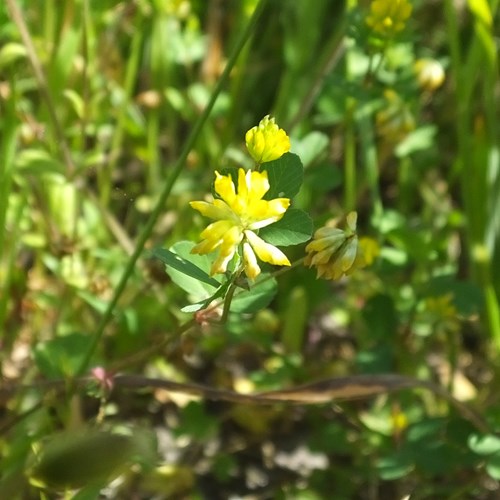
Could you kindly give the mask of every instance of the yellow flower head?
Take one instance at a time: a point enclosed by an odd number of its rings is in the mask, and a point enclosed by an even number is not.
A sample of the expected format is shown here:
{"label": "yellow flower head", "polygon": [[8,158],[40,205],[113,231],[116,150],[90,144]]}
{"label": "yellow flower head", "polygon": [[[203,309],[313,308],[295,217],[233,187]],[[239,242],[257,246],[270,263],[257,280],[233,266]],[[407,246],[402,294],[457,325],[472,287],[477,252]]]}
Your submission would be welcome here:
{"label": "yellow flower head", "polygon": [[350,212],[347,216],[347,229],[343,230],[330,226],[323,226],[315,232],[313,239],[306,247],[305,265],[317,267],[317,277],[334,280],[339,279],[344,275],[350,274],[355,270],[370,264],[378,253],[378,247],[374,240],[367,238],[363,238],[359,242],[356,232],[357,212]]}
{"label": "yellow flower head", "polygon": [[270,188],[267,172],[245,171],[241,167],[238,171],[238,186],[237,190],[230,175],[225,176],[215,172],[216,177],[214,189],[220,199],[216,199],[212,202],[198,201],[189,202],[191,206],[205,216],[215,220],[201,233],[202,241],[192,249],[192,253],[205,254],[218,250],[218,255],[211,268],[211,274],[226,272],[228,264],[236,253],[241,249],[245,273],[251,279],[255,279],[261,271],[256,259],[276,265],[290,265],[288,258],[276,247],[267,243],[257,235],[256,231],[281,219],[289,206],[291,201],[287,198],[277,198],[269,201],[261,199]]}
{"label": "yellow flower head", "polygon": [[372,28],[374,32],[384,37],[390,38],[405,28],[406,22],[412,11],[412,4],[407,0],[372,0],[370,8],[370,13],[366,19],[367,25]]}
{"label": "yellow flower head", "polygon": [[414,67],[418,82],[421,88],[429,91],[433,91],[440,87],[443,83],[445,78],[445,74],[443,66],[436,60],[427,58],[423,58],[416,61]]}
{"label": "yellow flower head", "polygon": [[456,318],[458,314],[457,310],[453,303],[453,295],[451,293],[436,297],[430,297],[425,300],[425,307],[427,311],[443,319]]}
{"label": "yellow flower head", "polygon": [[290,150],[290,140],[286,132],[277,125],[274,118],[270,118],[268,114],[262,119],[258,125],[248,130],[245,136],[246,145],[249,152],[255,161],[259,164],[277,159]]}
{"label": "yellow flower head", "polygon": [[384,93],[385,101],[386,106],[376,114],[376,123],[378,133],[391,143],[397,143],[405,138],[409,133],[415,129],[415,119],[408,105],[396,92],[391,89],[387,89]]}

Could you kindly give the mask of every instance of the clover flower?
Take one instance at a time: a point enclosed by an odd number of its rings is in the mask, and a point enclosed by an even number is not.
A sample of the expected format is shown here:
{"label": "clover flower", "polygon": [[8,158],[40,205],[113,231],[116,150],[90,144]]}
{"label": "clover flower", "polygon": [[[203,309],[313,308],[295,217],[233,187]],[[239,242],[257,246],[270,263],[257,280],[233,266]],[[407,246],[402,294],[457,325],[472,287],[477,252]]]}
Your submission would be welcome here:
{"label": "clover flower", "polygon": [[218,255],[211,267],[211,274],[227,272],[227,266],[237,252],[243,259],[244,270],[249,279],[255,279],[261,272],[257,259],[275,265],[290,265],[288,258],[276,247],[266,242],[256,234],[258,230],[281,219],[289,206],[291,201],[287,198],[277,198],[269,201],[262,199],[270,187],[267,172],[245,171],[241,167],[238,171],[238,182],[237,191],[231,175],[222,175],[215,171],[216,179],[214,185],[215,192],[220,198],[212,202],[198,201],[190,202],[191,207],[199,211],[203,215],[214,220],[201,234],[202,241],[192,249],[192,253],[205,254],[218,250]]}
{"label": "clover flower", "polygon": [[391,89],[386,89],[384,95],[386,106],[376,114],[376,123],[378,133],[385,138],[388,142],[397,143],[406,137],[409,133],[415,129],[415,120],[410,108],[400,95]]}
{"label": "clover flower", "polygon": [[270,118],[268,114],[262,119],[258,125],[248,130],[245,136],[246,145],[249,152],[255,161],[259,164],[277,159],[290,150],[290,140],[286,132],[277,125],[274,118]]}
{"label": "clover flower", "polygon": [[349,275],[355,270],[369,265],[378,253],[378,244],[370,238],[362,238],[359,242],[356,232],[357,212],[350,212],[347,216],[347,229],[343,230],[329,225],[319,228],[315,233],[312,240],[306,247],[305,265],[317,267],[317,277],[334,280],[339,279],[344,275]]}
{"label": "clover flower", "polygon": [[372,28],[374,32],[384,37],[390,38],[405,28],[405,24],[411,13],[412,9],[412,5],[406,0],[372,0],[370,7],[370,13],[366,19],[367,25]]}
{"label": "clover flower", "polygon": [[443,66],[436,60],[427,58],[423,58],[416,61],[414,65],[414,70],[420,87],[428,91],[433,91],[440,87],[443,83],[445,78],[445,72]]}

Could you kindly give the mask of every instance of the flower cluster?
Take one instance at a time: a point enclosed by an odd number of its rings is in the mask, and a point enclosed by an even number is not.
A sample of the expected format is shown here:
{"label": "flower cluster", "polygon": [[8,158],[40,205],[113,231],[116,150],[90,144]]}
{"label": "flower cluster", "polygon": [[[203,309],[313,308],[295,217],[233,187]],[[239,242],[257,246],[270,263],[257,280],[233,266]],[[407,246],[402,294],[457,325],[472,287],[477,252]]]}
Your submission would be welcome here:
{"label": "flower cluster", "polygon": [[390,38],[405,28],[406,22],[410,16],[412,11],[412,4],[407,0],[372,0],[370,7],[370,13],[365,20],[367,24],[374,32],[383,37]]}
{"label": "flower cluster", "polygon": [[262,119],[258,125],[248,130],[245,136],[246,145],[249,152],[257,164],[268,162],[277,159],[290,150],[290,139],[284,130],[279,128],[274,119],[267,115]]}
{"label": "flower cluster", "polygon": [[350,212],[346,219],[348,229],[344,230],[329,225],[322,227],[315,232],[313,239],[306,247],[306,253],[305,264],[310,267],[315,266],[317,270],[317,277],[334,280],[339,279],[344,275],[349,275],[356,269],[362,268],[372,263],[378,252],[378,244],[370,238],[361,238],[359,241],[356,232],[357,212]]}
{"label": "flower cluster", "polygon": [[443,67],[440,62],[433,59],[423,58],[417,60],[414,65],[414,69],[416,74],[419,85],[422,89],[429,91],[433,91],[440,87],[443,83],[445,78],[445,72]]}
{"label": "flower cluster", "polygon": [[387,89],[384,93],[386,104],[384,108],[377,113],[376,118],[377,132],[389,142],[396,143],[405,138],[409,133],[415,129],[415,119],[408,105],[401,96],[391,89]]}
{"label": "flower cluster", "polygon": [[[201,233],[201,241],[192,248],[191,254],[214,254],[210,275],[232,272],[234,276],[244,272],[249,280],[255,280],[261,272],[259,261],[280,266],[291,266],[290,262],[285,254],[274,245],[265,240],[265,235],[259,236],[260,230],[281,220],[290,206],[291,200],[285,196],[267,200],[266,195],[271,188],[268,173],[272,169],[271,165],[267,168],[246,170],[242,168],[225,175],[215,171],[214,196],[210,201],[191,201],[190,206],[213,221]],[[330,226],[319,228],[306,248],[305,264],[310,267],[316,266],[319,278],[337,279],[371,263],[379,251],[377,243],[369,238],[358,239],[356,232],[357,213],[352,212],[347,215],[347,229],[343,230]],[[280,129],[273,118],[266,116],[259,124],[248,131],[245,138],[248,150],[257,163],[257,168],[262,164],[277,159],[290,150],[290,141],[284,130]]]}
{"label": "flower cluster", "polygon": [[205,254],[218,250],[218,255],[211,268],[211,274],[226,272],[229,263],[241,247],[244,269],[247,276],[251,279],[255,279],[261,271],[256,259],[276,265],[290,265],[288,258],[276,247],[266,242],[256,234],[258,230],[281,219],[289,206],[291,201],[286,198],[277,198],[269,201],[262,199],[270,188],[267,172],[245,171],[241,167],[238,171],[238,181],[237,190],[230,174],[225,176],[215,172],[216,177],[214,191],[221,199],[215,199],[210,203],[203,201],[194,201],[189,204],[203,215],[216,221],[209,225],[201,234],[203,240],[194,247],[192,253]]}

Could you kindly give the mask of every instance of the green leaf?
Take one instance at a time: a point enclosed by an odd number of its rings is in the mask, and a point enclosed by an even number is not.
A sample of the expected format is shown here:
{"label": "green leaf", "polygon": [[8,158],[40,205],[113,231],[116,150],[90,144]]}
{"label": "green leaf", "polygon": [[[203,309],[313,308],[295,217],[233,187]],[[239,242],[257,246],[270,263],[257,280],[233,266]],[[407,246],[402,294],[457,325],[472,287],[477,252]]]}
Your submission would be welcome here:
{"label": "green leaf", "polygon": [[291,153],[287,153],[278,159],[273,161],[264,163],[262,169],[267,171],[270,184],[270,189],[264,197],[267,200],[284,197],[287,198],[293,198],[299,191],[303,181],[303,166],[301,160],[297,155]]}
{"label": "green leaf", "polygon": [[277,283],[274,278],[270,278],[269,274],[263,273],[257,277],[254,283],[251,284],[249,290],[238,289],[235,294],[230,307],[231,312],[238,313],[252,313],[260,310],[267,306],[275,296],[277,289]]}
{"label": "green leaf", "polygon": [[402,452],[398,452],[392,456],[384,457],[378,460],[377,467],[378,473],[380,478],[387,481],[401,478],[406,476],[411,472],[414,467],[412,462],[406,453]]}
{"label": "green leaf", "polygon": [[181,311],[187,313],[193,313],[207,307],[213,301],[218,298],[222,299],[225,295],[231,283],[228,279],[224,284],[220,285],[214,294],[209,297],[197,302],[193,304],[188,305],[181,308]]}
{"label": "green leaf", "polygon": [[49,378],[57,378],[71,376],[75,375],[82,363],[90,343],[90,336],[79,333],[72,333],[67,335],[59,337],[43,342],[37,344],[33,354],[36,365],[42,374]]}
{"label": "green leaf", "polygon": [[64,170],[64,166],[60,162],[45,151],[40,149],[24,149],[17,154],[15,167],[20,170],[23,175],[31,174],[36,175],[40,175],[46,173],[60,173]]}
{"label": "green leaf", "polygon": [[259,231],[259,236],[272,245],[281,246],[287,246],[300,244],[310,239],[313,231],[313,224],[312,220],[306,212],[298,209],[289,209],[280,220],[273,224],[264,228]]}
{"label": "green leaf", "polygon": [[201,441],[209,439],[214,436],[217,431],[218,419],[206,411],[203,404],[199,402],[192,401],[183,408],[180,413],[179,425],[175,430],[175,432],[179,437],[184,435]]}
{"label": "green leaf", "polygon": [[96,429],[81,430],[77,432],[66,431],[53,436],[44,443],[36,458],[36,462],[30,471],[30,478],[38,484],[55,489],[73,489],[80,488],[91,483],[105,483],[117,476],[132,460],[135,449],[133,437],[113,433]]}
{"label": "green leaf", "polygon": [[393,339],[398,326],[398,318],[394,302],[391,296],[384,294],[379,294],[370,298],[366,303],[362,312],[362,316],[368,330],[370,338],[377,341],[386,341],[390,342]]}
{"label": "green leaf", "polygon": [[460,315],[467,316],[471,316],[479,313],[483,307],[484,297],[480,288],[474,283],[467,281],[459,281],[452,275],[441,275],[431,279],[427,284],[424,291],[427,296],[437,297],[449,294],[452,294],[452,302]]}
{"label": "green leaf", "polygon": [[489,476],[495,480],[500,480],[500,454],[496,453],[498,454],[496,454],[489,458],[486,464],[486,470]]}
{"label": "green leaf", "polygon": [[420,127],[410,133],[396,148],[395,152],[398,157],[404,157],[418,151],[429,149],[434,145],[436,140],[435,137],[437,133],[437,127],[433,125]]}
{"label": "green leaf", "polygon": [[491,27],[492,25],[493,18],[491,10],[487,0],[468,0],[468,5],[471,12],[472,12],[476,19],[485,24],[486,26]]}
{"label": "green leaf", "polygon": [[311,164],[321,155],[326,151],[329,143],[329,139],[327,135],[317,131],[313,131],[308,134],[299,141],[294,140],[294,151],[300,158],[303,163],[306,167]]}
{"label": "green leaf", "polygon": [[479,455],[489,455],[496,454],[500,452],[500,438],[492,434],[482,435],[474,434],[470,436],[468,442],[469,448],[475,453]]}
{"label": "green leaf", "polygon": [[[171,271],[174,270],[198,281],[200,281],[212,287],[219,287],[220,283],[195,264],[193,262],[197,260],[195,255],[190,253],[195,244],[186,241],[177,243],[171,248],[175,251],[160,248],[156,248],[151,251],[150,255],[159,259],[171,270],[166,270],[173,280],[182,287],[174,278],[171,274]],[[202,258],[204,265],[206,259]]]}
{"label": "green leaf", "polygon": [[314,191],[324,193],[336,188],[342,184],[343,176],[341,168],[330,163],[320,163],[307,169],[305,177],[305,183]]}
{"label": "green leaf", "polygon": [[9,42],[4,44],[0,50],[0,69],[10,65],[15,62],[26,57],[26,50],[23,44],[13,42]]}

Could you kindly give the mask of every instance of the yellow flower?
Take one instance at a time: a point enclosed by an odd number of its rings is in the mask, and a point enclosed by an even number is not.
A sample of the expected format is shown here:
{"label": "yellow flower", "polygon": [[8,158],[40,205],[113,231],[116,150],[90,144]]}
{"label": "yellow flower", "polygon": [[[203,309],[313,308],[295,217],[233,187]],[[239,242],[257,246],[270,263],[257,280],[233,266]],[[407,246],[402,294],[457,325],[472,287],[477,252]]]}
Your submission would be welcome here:
{"label": "yellow flower", "polygon": [[434,331],[448,331],[452,332],[458,330],[460,326],[459,314],[453,302],[454,300],[453,294],[449,293],[441,296],[426,298],[424,302],[424,317],[427,322],[433,326]]}
{"label": "yellow flower", "polygon": [[363,238],[359,242],[356,232],[357,212],[350,212],[347,216],[347,229],[343,230],[329,225],[322,227],[315,232],[313,239],[306,247],[305,265],[317,267],[317,277],[335,280],[351,273],[355,270],[370,264],[378,253],[378,245],[371,238]]}
{"label": "yellow flower", "polygon": [[414,68],[417,78],[419,84],[424,90],[433,91],[440,87],[443,83],[445,78],[445,73],[442,65],[434,59],[422,58],[415,62]]}
{"label": "yellow flower", "polygon": [[262,272],[256,258],[274,265],[290,265],[288,258],[277,248],[266,242],[257,235],[256,231],[281,219],[289,206],[291,201],[287,198],[277,198],[269,201],[261,199],[270,188],[267,172],[245,171],[241,167],[238,171],[238,187],[237,191],[230,174],[225,176],[215,172],[216,177],[214,189],[220,199],[216,199],[210,203],[203,201],[196,201],[190,202],[191,206],[203,215],[217,221],[212,223],[201,233],[202,241],[192,249],[192,253],[205,254],[218,250],[218,255],[211,268],[211,274],[226,272],[228,264],[237,252],[242,256],[245,273],[252,280]]}
{"label": "yellow flower", "polygon": [[246,145],[249,152],[255,161],[259,164],[277,159],[290,150],[290,140],[285,131],[276,124],[274,118],[270,118],[268,114],[262,119],[258,125],[248,130],[245,136]]}
{"label": "yellow flower", "polygon": [[456,318],[458,314],[457,310],[453,303],[453,295],[450,293],[444,295],[436,297],[428,297],[425,301],[425,306],[428,312],[434,314],[438,317],[445,319]]}
{"label": "yellow flower", "polygon": [[386,106],[377,113],[376,118],[377,131],[390,143],[397,143],[405,138],[409,133],[415,129],[415,119],[408,105],[396,92],[391,89],[386,89],[384,94]]}
{"label": "yellow flower", "polygon": [[406,0],[372,0],[370,8],[370,13],[367,17],[366,21],[367,25],[373,29],[373,31],[384,37],[391,37],[405,28],[405,24],[411,13],[412,9],[412,5]]}

